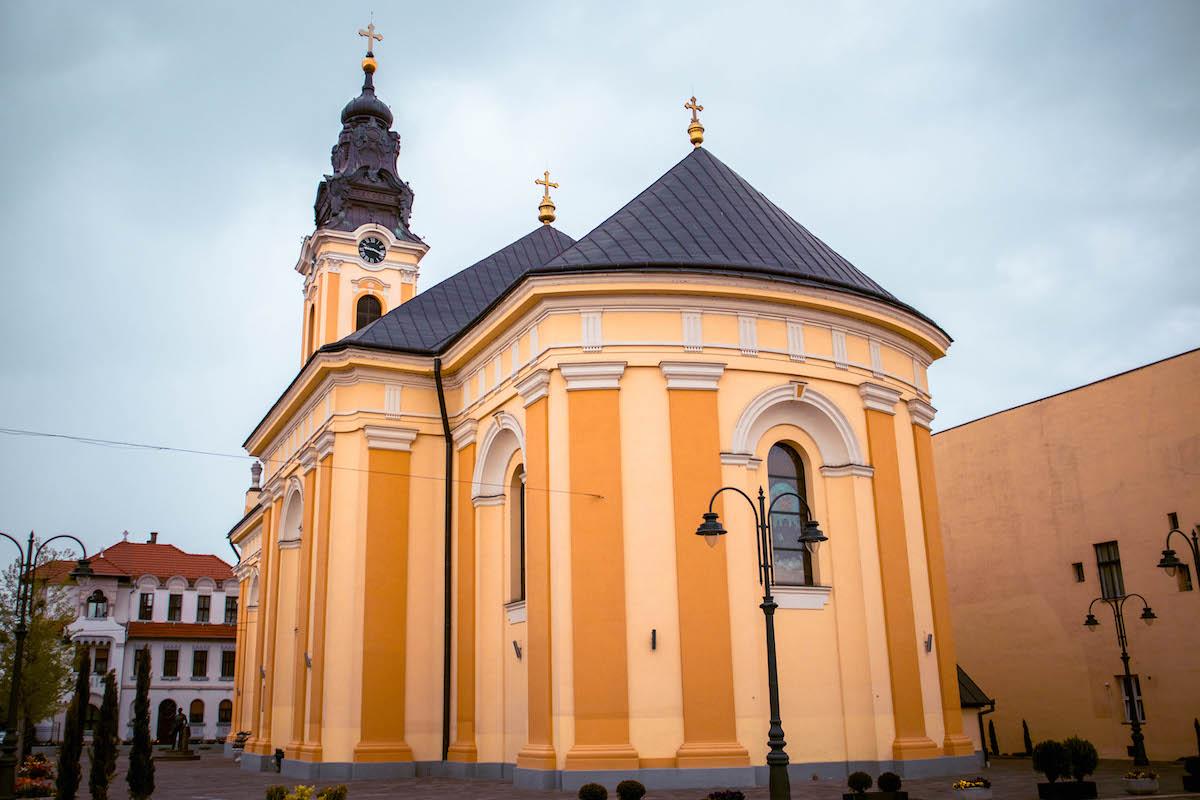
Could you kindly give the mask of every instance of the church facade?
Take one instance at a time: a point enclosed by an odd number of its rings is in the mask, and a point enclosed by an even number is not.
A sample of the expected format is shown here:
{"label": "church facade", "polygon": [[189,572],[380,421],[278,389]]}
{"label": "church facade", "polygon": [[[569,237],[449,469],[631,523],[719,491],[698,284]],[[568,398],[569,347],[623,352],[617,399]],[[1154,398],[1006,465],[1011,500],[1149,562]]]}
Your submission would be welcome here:
{"label": "church facade", "polygon": [[[548,174],[537,229],[433,287],[414,291],[426,244],[408,228],[413,192],[397,175],[399,143],[390,111],[374,92],[375,59],[367,53],[363,92],[345,107],[332,172],[318,186],[315,232],[306,238],[296,268],[304,280],[301,370],[245,441],[263,468],[229,537],[241,554],[235,730],[250,731],[241,765],[257,769],[281,749],[283,772],[300,778],[438,774],[512,777],[519,785],[567,788],[635,776],[651,787],[765,784],[769,699],[753,505],[727,491],[714,504],[729,534],[709,543],[696,532],[717,488],[800,494],[805,505],[784,498],[771,515],[781,708],[794,777],[835,776],[857,768],[917,775],[971,769],[978,757],[960,706],[929,429],[934,414],[925,371],[950,346],[948,335],[836,254],[706,149],[694,99],[689,154],[609,219],[577,241],[555,227]],[[812,553],[799,544],[801,525],[816,518],[829,541]]]}

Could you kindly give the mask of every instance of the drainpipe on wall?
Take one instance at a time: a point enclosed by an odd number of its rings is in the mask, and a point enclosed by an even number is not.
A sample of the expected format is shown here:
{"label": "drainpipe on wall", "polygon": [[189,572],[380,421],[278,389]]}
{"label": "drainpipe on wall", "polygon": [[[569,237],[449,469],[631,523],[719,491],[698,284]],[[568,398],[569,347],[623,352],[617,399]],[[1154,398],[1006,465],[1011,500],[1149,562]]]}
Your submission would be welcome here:
{"label": "drainpipe on wall", "polygon": [[990,767],[990,750],[989,741],[985,734],[984,721],[983,719],[984,715],[993,713],[996,707],[994,699],[990,704],[986,711],[980,710],[977,714],[977,719],[979,730],[981,745],[984,756],[984,767]]}
{"label": "drainpipe on wall", "polygon": [[444,632],[443,655],[442,762],[447,761],[450,742],[451,670],[452,600],[451,582],[452,578],[452,501],[453,479],[453,443],[445,402],[441,359],[434,357],[434,375],[443,430],[445,453],[444,510]]}

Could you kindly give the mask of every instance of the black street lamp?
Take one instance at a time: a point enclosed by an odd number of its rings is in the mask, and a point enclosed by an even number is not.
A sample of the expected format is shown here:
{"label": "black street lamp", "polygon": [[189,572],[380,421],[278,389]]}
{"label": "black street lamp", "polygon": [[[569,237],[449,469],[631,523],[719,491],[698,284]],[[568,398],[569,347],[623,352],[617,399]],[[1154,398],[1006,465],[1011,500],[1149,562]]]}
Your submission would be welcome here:
{"label": "black street lamp", "polygon": [[24,656],[24,643],[28,630],[26,618],[33,602],[34,576],[43,548],[53,541],[64,538],[73,540],[83,553],[71,575],[78,577],[91,574],[85,546],[78,538],[69,534],[61,534],[48,539],[35,549],[34,533],[30,532],[25,549],[15,538],[1,531],[0,535],[17,546],[19,557],[17,608],[17,620],[14,632],[15,643],[8,708],[3,742],[0,746],[0,800],[12,800],[15,796],[15,778],[17,762],[17,713]]}
{"label": "black street lamp", "polygon": [[1170,518],[1172,529],[1168,532],[1165,543],[1165,548],[1162,552],[1162,558],[1157,566],[1165,571],[1170,577],[1175,577],[1178,569],[1187,565],[1177,557],[1175,550],[1170,548],[1172,536],[1178,534],[1182,539],[1191,552],[1196,575],[1200,577],[1200,524],[1194,527],[1189,536],[1178,528],[1176,515],[1172,514]]}
{"label": "black street lamp", "polygon": [[1084,625],[1091,631],[1095,631],[1100,624],[1092,612],[1093,608],[1098,601],[1109,606],[1113,613],[1124,671],[1124,700],[1130,720],[1134,762],[1134,766],[1149,766],[1145,750],[1139,711],[1134,691],[1123,610],[1124,605],[1130,598],[1135,597],[1144,605],[1139,619],[1150,625],[1158,618],[1141,594],[1134,593],[1115,597],[1097,597],[1090,603]]}
{"label": "black street lamp", "polygon": [[723,492],[732,490],[747,500],[754,514],[758,541],[759,580],[764,589],[763,601],[760,605],[765,617],[770,713],[768,743],[770,750],[766,757],[769,773],[769,800],[790,800],[790,782],[787,769],[789,760],[785,750],[786,743],[781,723],[775,636],[773,618],[777,606],[771,593],[773,581],[773,563],[770,516],[776,502],[786,497],[793,497],[802,505],[806,518],[799,541],[812,557],[820,543],[827,540],[814,519],[808,503],[796,493],[788,492],[777,495],[767,507],[763,488],[758,489],[757,508],[749,495],[735,487],[726,486],[714,493],[696,533],[705,537],[710,546],[715,546],[716,538],[726,533],[713,508],[714,501]]}

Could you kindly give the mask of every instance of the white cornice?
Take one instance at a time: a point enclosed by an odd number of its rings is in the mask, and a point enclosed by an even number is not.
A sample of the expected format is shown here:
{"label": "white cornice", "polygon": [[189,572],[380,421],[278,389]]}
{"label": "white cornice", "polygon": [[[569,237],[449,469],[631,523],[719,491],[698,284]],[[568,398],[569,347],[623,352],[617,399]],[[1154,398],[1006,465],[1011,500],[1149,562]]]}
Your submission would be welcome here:
{"label": "white cornice", "polygon": [[413,443],[418,434],[417,429],[399,428],[393,428],[380,426],[366,425],[364,429],[369,449],[403,451],[411,451]]}
{"label": "white cornice", "polygon": [[547,396],[550,379],[550,372],[544,369],[537,369],[524,378],[518,381],[515,385],[516,390],[523,400],[525,407],[531,405],[538,400]]}
{"label": "white cornice", "polygon": [[929,429],[936,414],[936,409],[928,403],[918,398],[915,398],[908,401],[907,403],[913,424],[924,428]]}
{"label": "white cornice", "polygon": [[591,390],[596,389],[618,389],[620,380],[626,366],[626,362],[586,362],[578,363],[560,364],[559,369],[565,380],[567,391]]}
{"label": "white cornice", "polygon": [[864,404],[864,408],[894,415],[896,406],[901,396],[899,391],[870,382],[859,385],[859,392]]}
{"label": "white cornice", "polygon": [[299,547],[302,541],[302,538],[290,539],[280,540],[277,546],[279,550],[293,549]]}
{"label": "white cornice", "polygon": [[488,495],[476,496],[472,498],[473,507],[499,506],[504,504],[506,497],[502,494],[497,495]]}
{"label": "white cornice", "polygon": [[832,478],[849,476],[864,477],[873,477],[874,472],[872,467],[859,464],[844,464],[846,465],[826,466],[822,466],[819,471],[823,476]]}
{"label": "white cornice", "polygon": [[315,447],[309,446],[302,451],[299,456],[299,463],[302,471],[306,473],[315,468],[318,458],[318,454]]}
{"label": "white cornice", "polygon": [[464,421],[452,430],[451,435],[456,449],[460,450],[475,442],[478,429],[478,421],[473,419],[469,419]]}
{"label": "white cornice", "polygon": [[761,459],[755,457],[748,453],[722,452],[720,455],[720,460],[722,464],[736,466],[741,466],[751,470],[755,470],[762,464]]}
{"label": "white cornice", "polygon": [[318,458],[323,459],[333,451],[336,439],[335,433],[330,430],[325,430],[315,438],[313,446],[317,452]]}
{"label": "white cornice", "polygon": [[661,361],[659,366],[667,382],[667,389],[698,390],[717,390],[718,382],[724,372],[725,364],[718,362],[679,362]]}

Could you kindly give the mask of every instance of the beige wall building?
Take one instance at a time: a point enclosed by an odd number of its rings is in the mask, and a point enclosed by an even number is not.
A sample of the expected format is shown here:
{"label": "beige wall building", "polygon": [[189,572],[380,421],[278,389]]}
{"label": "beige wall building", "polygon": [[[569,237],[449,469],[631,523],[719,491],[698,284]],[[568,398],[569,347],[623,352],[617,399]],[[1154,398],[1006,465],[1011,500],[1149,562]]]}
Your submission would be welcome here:
{"label": "beige wall building", "polygon": [[[997,700],[994,720],[1002,753],[1022,750],[1021,721],[1027,719],[1034,740],[1080,735],[1094,742],[1104,757],[1124,757],[1130,741],[1126,693],[1145,720],[1145,745],[1151,760],[1173,759],[1197,750],[1192,720],[1200,714],[1200,591],[1196,591],[1193,558],[1177,534],[1171,544],[1190,569],[1172,576],[1158,566],[1173,513],[1184,532],[1200,524],[1200,349],[943,431],[934,437],[952,613],[960,664]],[[1099,602],[1093,610],[1100,625],[1090,630],[1083,625],[1092,598],[1123,593],[1143,595],[1159,618],[1149,628],[1139,620],[1143,605],[1133,597],[1124,608],[1134,685],[1125,687],[1113,613]]]}

